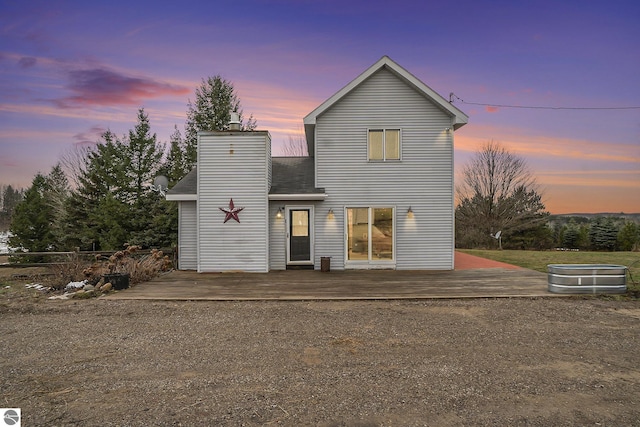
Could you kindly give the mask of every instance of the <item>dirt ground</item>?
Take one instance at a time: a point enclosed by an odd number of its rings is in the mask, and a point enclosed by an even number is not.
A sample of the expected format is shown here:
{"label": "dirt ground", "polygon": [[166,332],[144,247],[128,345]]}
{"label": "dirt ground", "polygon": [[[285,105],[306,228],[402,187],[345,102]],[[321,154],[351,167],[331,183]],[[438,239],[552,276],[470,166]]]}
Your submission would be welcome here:
{"label": "dirt ground", "polygon": [[24,291],[22,283],[0,291],[1,407],[21,407],[24,426],[206,426],[485,426],[640,426],[640,302],[583,298],[498,299],[347,302],[173,302],[90,300],[50,301],[36,291]]}

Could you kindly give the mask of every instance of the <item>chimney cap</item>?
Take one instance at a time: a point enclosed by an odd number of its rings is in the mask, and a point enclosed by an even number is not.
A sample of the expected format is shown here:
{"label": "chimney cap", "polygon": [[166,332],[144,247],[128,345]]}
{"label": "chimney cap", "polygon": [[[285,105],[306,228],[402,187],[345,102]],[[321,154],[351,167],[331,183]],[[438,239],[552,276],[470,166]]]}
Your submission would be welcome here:
{"label": "chimney cap", "polygon": [[241,125],[240,116],[238,112],[231,112],[230,114],[229,129],[232,130],[241,130]]}

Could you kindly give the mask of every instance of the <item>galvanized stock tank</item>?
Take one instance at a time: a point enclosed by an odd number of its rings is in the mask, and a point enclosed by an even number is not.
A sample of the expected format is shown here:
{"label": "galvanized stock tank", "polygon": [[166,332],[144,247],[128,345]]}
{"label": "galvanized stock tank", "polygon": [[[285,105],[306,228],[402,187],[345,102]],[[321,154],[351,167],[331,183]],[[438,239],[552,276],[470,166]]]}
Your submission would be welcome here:
{"label": "galvanized stock tank", "polygon": [[593,293],[626,293],[626,273],[627,267],[620,265],[594,264],[551,264],[547,266],[548,272],[548,291],[555,293],[580,294]]}

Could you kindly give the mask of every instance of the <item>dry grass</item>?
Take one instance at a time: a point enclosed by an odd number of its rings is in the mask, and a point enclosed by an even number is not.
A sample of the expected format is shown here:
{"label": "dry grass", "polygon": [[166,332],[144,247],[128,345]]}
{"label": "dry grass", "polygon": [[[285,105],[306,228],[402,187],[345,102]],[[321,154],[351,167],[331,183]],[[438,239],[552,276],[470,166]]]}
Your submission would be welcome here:
{"label": "dry grass", "polygon": [[629,279],[627,285],[629,291],[636,294],[640,292],[640,252],[604,252],[582,251],[542,251],[498,250],[458,250],[462,252],[481,257],[503,262],[546,273],[548,264],[609,264],[622,265],[628,267]]}
{"label": "dry grass", "polygon": [[[59,290],[63,289],[69,282],[75,282],[85,280],[92,284],[97,283],[105,274],[116,273],[129,274],[131,284],[143,282],[157,276],[160,272],[169,270],[173,267],[170,258],[161,251],[153,249],[150,253],[140,254],[138,246],[128,245],[125,249],[117,252],[110,256],[96,255],[92,261],[83,259],[76,254],[70,255],[59,264],[42,267],[0,268],[0,283],[10,284],[14,282],[34,281]],[[8,261],[8,257],[0,257],[0,263]]]}
{"label": "dry grass", "polygon": [[147,281],[156,276],[161,272],[170,270],[172,266],[169,256],[165,255],[159,250],[153,249],[150,254],[139,256],[133,256],[140,250],[139,246],[131,245],[127,245],[125,249],[117,252],[107,258],[98,255],[94,263],[82,271],[84,277],[90,280],[104,276],[106,274],[121,273],[130,275],[130,282],[134,284]]}

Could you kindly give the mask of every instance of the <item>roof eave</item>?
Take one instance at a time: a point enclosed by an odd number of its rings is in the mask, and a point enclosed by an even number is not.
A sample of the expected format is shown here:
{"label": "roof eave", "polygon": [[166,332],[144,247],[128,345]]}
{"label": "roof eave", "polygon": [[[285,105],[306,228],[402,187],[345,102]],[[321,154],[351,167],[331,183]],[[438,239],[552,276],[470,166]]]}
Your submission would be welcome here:
{"label": "roof eave", "polygon": [[353,80],[329,98],[319,106],[307,115],[304,119],[305,130],[308,138],[316,123],[317,118],[346,95],[380,69],[385,67],[419,91],[442,109],[455,118],[454,123],[454,128],[459,128],[468,122],[468,116],[408,71],[387,56],[383,57]]}
{"label": "roof eave", "polygon": [[165,198],[166,198],[167,201],[197,201],[197,194],[167,194]]}
{"label": "roof eave", "polygon": [[271,200],[300,200],[311,201],[315,200],[320,201],[325,200],[329,195],[325,193],[300,193],[296,194],[292,193],[293,194],[269,194],[268,199]]}

